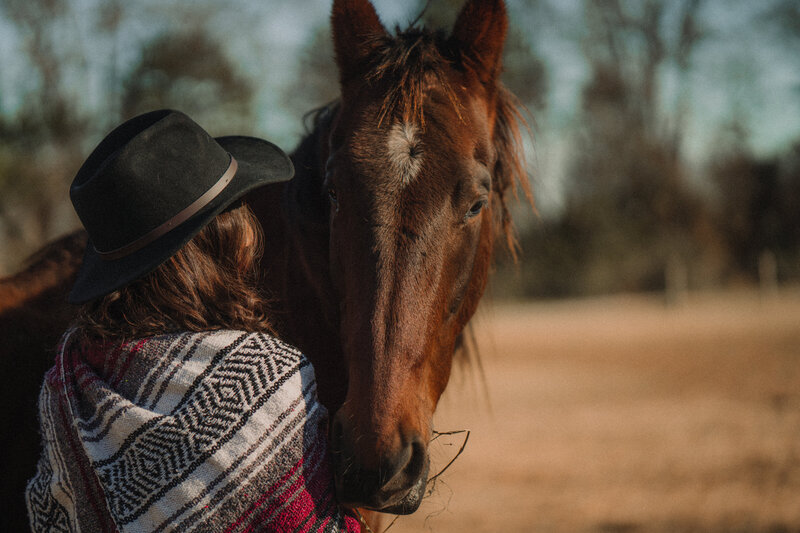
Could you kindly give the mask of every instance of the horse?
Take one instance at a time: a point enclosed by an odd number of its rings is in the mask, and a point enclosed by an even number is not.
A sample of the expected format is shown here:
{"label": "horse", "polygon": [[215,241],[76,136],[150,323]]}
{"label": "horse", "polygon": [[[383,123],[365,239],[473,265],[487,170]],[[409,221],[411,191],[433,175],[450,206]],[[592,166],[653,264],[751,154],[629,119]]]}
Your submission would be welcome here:
{"label": "horse", "polygon": [[[337,497],[344,506],[385,513],[406,514],[416,511],[425,493],[429,469],[428,444],[433,433],[432,416],[449,378],[455,354],[460,350],[466,327],[484,292],[498,239],[515,249],[509,203],[519,185],[532,202],[524,165],[520,129],[524,123],[516,99],[498,80],[508,20],[503,0],[467,0],[450,34],[412,26],[389,34],[369,0],[334,0],[330,17],[341,96],[314,114],[313,127],[292,154],[296,175],[290,182],[262,187],[245,199],[262,225],[268,242],[261,263],[261,282],[271,302],[277,334],[307,354],[316,370],[320,399],[332,415],[329,429]],[[24,287],[31,278],[44,278],[43,270],[58,270],[50,287],[43,285],[0,315],[0,325],[21,308],[32,311],[14,327],[38,332],[37,339],[53,343],[72,317],[62,299],[77,268],[81,234],[75,234],[51,246],[26,272],[0,282],[0,299],[8,286]],[[39,447],[37,434],[17,436],[29,454],[3,466],[30,478]],[[18,349],[3,342],[7,360],[51,360],[41,350]],[[14,396],[34,397],[33,391],[11,388]],[[49,307],[35,307],[43,297]],[[14,383],[12,368],[4,377]],[[21,493],[24,482],[12,488]]]}

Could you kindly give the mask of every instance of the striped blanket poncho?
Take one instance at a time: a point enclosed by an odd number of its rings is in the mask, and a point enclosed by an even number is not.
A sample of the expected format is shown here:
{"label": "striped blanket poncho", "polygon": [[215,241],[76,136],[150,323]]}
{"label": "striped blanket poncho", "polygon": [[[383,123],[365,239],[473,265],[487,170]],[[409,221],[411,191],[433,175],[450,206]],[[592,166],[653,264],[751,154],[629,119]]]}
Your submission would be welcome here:
{"label": "striped blanket poncho", "polygon": [[327,410],[317,401],[313,367],[301,353],[267,334],[221,331],[162,335],[124,344],[86,346],[65,336],[54,367],[47,373],[40,397],[40,416],[43,450],[35,477],[28,483],[26,499],[33,531],[132,532],[359,531],[357,520],[339,509],[335,501],[326,441]]}

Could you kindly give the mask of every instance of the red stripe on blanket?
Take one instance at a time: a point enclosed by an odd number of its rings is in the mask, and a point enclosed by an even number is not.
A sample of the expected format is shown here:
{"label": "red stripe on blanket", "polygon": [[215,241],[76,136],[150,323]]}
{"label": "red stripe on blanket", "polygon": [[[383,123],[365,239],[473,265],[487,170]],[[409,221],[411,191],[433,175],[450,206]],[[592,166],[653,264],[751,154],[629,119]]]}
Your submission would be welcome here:
{"label": "red stripe on blanket", "polygon": [[[302,505],[298,508],[295,504],[298,500],[302,504],[306,486],[309,481],[305,478],[306,473],[319,463],[321,453],[317,452],[312,455],[308,461],[302,460],[297,464],[302,466],[302,470],[295,481],[279,493],[280,486],[273,486],[259,501],[259,507],[268,497],[271,502],[268,506],[258,511],[258,514],[249,528],[244,532],[249,533],[268,522],[270,526],[268,530],[281,530],[277,525],[282,525],[284,529],[288,527],[296,528],[309,513],[300,513],[306,510],[306,506]],[[277,511],[282,507],[286,507],[282,512]]]}
{"label": "red stripe on blanket", "polygon": [[302,466],[304,461],[301,459],[285,474],[274,484],[257,500],[251,504],[247,511],[225,530],[225,533],[230,533],[247,522],[250,517],[272,494],[289,480]]}
{"label": "red stripe on blanket", "polygon": [[[278,483],[269,488],[248,511],[247,515],[250,515],[267,500],[271,500],[268,506],[259,510],[243,533],[251,533],[257,531],[279,531],[296,530],[302,524],[301,533],[309,532],[321,516],[329,516],[338,507],[329,489],[333,479],[332,474],[324,458],[326,447],[321,442],[315,449],[307,461],[300,460],[291,471],[302,470],[295,482],[281,491],[282,483]],[[345,531],[361,531],[356,519],[345,515]],[[323,532],[330,521],[329,517],[318,530]]]}

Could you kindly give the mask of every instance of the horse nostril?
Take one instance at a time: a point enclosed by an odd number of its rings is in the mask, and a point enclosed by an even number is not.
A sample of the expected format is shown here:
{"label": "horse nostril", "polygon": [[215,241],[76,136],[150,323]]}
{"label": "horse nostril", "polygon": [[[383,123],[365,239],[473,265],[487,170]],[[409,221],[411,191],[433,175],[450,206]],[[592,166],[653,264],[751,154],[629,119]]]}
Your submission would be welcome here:
{"label": "horse nostril", "polygon": [[420,441],[414,439],[407,447],[410,453],[408,453],[409,457],[407,462],[401,471],[407,479],[417,479],[421,473],[426,463],[426,453],[424,447]]}
{"label": "horse nostril", "polygon": [[407,488],[415,483],[423,473],[427,465],[427,457],[424,445],[417,438],[408,443],[401,453],[397,455],[394,465],[381,488],[382,491],[392,491]]}
{"label": "horse nostril", "polygon": [[409,478],[416,479],[421,475],[426,468],[427,464],[427,456],[425,447],[420,440],[415,439],[411,444],[412,450],[411,458],[405,469]]}

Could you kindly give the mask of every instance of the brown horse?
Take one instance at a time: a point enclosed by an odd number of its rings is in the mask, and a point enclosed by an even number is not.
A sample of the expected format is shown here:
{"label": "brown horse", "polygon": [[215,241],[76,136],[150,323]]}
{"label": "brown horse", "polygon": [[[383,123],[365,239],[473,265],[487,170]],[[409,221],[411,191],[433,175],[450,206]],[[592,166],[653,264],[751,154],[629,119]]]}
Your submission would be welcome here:
{"label": "brown horse", "polygon": [[[451,36],[414,28],[388,35],[369,0],[334,0],[332,16],[333,34],[342,98],[317,113],[313,130],[293,154],[297,176],[286,185],[268,186],[251,194],[247,200],[263,225],[269,242],[262,261],[263,283],[273,302],[278,333],[308,354],[316,369],[321,399],[332,412],[331,437],[338,497],[345,505],[395,513],[416,511],[426,488],[432,414],[449,378],[454,352],[485,288],[496,236],[512,241],[507,200],[517,181],[528,191],[521,158],[517,111],[513,98],[498,82],[507,21],[503,0],[469,0],[461,11]],[[63,303],[54,304],[46,320],[36,320],[31,313],[16,329],[28,328],[49,343],[66,327],[69,315]],[[41,294],[65,293],[76,262],[57,260],[61,279]],[[28,353],[4,345],[5,361],[45,358],[41,352]],[[38,454],[37,435],[17,436]],[[0,283],[0,299],[4,285],[19,284],[20,276]],[[48,254],[62,257],[62,247],[55,246]],[[12,392],[32,398],[33,390]],[[19,465],[32,475],[32,464]],[[22,307],[32,307],[35,297]]]}

